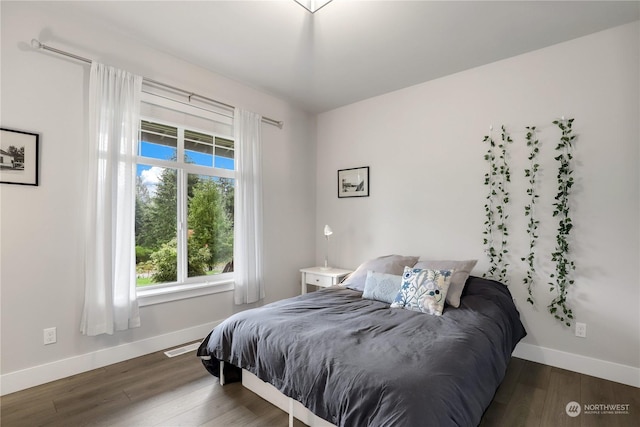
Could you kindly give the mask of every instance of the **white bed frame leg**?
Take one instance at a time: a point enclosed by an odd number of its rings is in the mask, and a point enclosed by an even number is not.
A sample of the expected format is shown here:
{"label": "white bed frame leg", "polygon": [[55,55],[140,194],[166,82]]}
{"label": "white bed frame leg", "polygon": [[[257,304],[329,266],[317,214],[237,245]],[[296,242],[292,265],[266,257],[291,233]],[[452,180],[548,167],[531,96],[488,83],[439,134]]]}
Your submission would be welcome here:
{"label": "white bed frame leg", "polygon": [[220,385],[223,386],[225,385],[224,370],[224,361],[221,360],[219,363],[219,375]]}
{"label": "white bed frame leg", "polygon": [[289,398],[289,427],[293,427],[294,419],[294,400],[291,398]]}
{"label": "white bed frame leg", "polygon": [[336,425],[325,420],[312,413],[299,402],[294,399],[287,396],[282,393],[272,385],[263,381],[254,374],[244,369],[242,371],[242,385],[246,388],[277,407],[281,410],[289,415],[289,427],[293,427],[295,418],[301,421],[304,425],[314,427],[336,427]]}

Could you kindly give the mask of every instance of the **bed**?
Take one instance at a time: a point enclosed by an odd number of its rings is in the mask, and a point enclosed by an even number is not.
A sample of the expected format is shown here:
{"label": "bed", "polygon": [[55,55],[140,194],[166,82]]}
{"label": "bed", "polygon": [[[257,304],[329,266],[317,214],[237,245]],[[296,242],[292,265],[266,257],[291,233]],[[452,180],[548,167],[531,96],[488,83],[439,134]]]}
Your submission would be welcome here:
{"label": "bed", "polygon": [[364,292],[340,287],[327,288],[235,314],[216,327],[204,340],[197,352],[207,370],[215,376],[224,375],[227,381],[240,379],[242,375],[265,382],[290,399],[290,405],[301,405],[328,425],[347,426],[477,426],[504,376],[514,347],[526,334],[508,288],[499,282],[471,276],[467,279],[457,308],[447,306],[439,316],[390,307],[388,303],[362,297]]}

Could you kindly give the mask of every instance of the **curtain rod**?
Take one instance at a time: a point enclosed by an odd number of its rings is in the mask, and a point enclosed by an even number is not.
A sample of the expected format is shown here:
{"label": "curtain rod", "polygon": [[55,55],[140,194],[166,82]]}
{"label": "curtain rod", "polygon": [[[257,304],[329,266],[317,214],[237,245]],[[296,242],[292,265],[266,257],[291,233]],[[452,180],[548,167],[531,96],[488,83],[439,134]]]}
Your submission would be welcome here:
{"label": "curtain rod", "polygon": [[[189,101],[194,97],[209,103],[225,108],[233,110],[235,106],[219,101],[173,86],[145,77],[143,77],[143,82],[168,89],[188,95]],[[61,55],[65,56],[90,64],[94,61],[84,57],[49,46],[42,43],[35,38],[31,40],[31,45],[33,48],[45,50]],[[262,122],[276,126],[281,129],[283,128],[284,122],[262,116]]]}

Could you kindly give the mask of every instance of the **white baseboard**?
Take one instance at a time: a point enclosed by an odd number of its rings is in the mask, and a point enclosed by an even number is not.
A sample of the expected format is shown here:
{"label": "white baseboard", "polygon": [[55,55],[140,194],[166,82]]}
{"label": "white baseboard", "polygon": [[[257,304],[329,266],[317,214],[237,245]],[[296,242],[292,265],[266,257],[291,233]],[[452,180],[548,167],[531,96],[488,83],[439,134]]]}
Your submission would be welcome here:
{"label": "white baseboard", "polygon": [[192,341],[203,339],[221,320],[149,338],[68,358],[1,375],[0,380],[0,395],[4,395],[81,373],[148,354]]}
{"label": "white baseboard", "polygon": [[620,364],[556,350],[520,342],[516,347],[513,356],[523,359],[555,367],[620,383],[640,388],[640,368]]}

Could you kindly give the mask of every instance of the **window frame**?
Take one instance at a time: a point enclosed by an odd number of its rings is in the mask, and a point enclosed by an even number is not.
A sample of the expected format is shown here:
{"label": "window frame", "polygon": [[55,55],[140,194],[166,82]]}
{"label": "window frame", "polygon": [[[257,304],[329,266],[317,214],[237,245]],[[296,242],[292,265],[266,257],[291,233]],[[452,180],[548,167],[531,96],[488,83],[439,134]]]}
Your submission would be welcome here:
{"label": "window frame", "polygon": [[[235,151],[235,141],[233,136],[217,132],[209,131],[190,125],[183,125],[167,120],[141,114],[138,132],[140,142],[142,134],[142,122],[146,121],[176,127],[177,133],[176,161],[166,160],[147,157],[136,154],[136,166],[143,165],[174,169],[177,177],[176,187],[177,213],[176,217],[177,251],[177,281],[151,285],[136,288],[139,307],[223,292],[234,291],[234,272],[217,274],[213,276],[206,276],[188,277],[187,230],[188,205],[187,188],[188,175],[193,174],[237,180],[239,175],[234,155],[234,170],[215,167],[215,142],[216,138],[233,141]],[[193,131],[212,136],[214,144],[213,150],[214,162],[212,167],[191,164],[184,161],[185,145],[185,130]],[[182,114],[193,114],[182,105],[175,109]],[[212,120],[207,114],[197,114],[200,118]]]}

